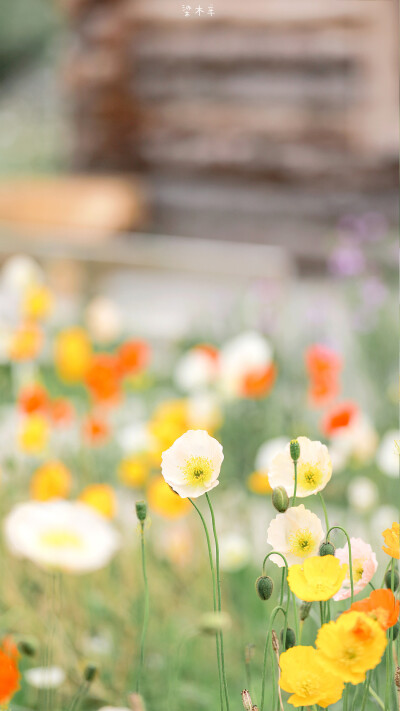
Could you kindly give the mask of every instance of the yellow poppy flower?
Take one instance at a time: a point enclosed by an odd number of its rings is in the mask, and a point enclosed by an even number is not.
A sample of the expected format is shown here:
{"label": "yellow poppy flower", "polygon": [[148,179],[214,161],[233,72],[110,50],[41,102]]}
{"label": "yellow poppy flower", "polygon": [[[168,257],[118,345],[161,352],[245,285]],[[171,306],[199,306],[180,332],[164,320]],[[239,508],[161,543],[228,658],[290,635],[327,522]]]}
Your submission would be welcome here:
{"label": "yellow poppy flower", "polygon": [[148,478],[150,466],[150,458],[148,454],[144,453],[126,457],[121,460],[118,470],[118,476],[121,482],[127,486],[138,488],[142,487]]}
{"label": "yellow poppy flower", "polygon": [[384,538],[385,544],[382,548],[383,551],[393,558],[400,559],[400,527],[398,522],[394,522],[391,528],[385,530],[382,534]]}
{"label": "yellow poppy flower", "polygon": [[81,493],[78,500],[96,510],[105,517],[111,519],[115,516],[117,508],[116,496],[112,487],[106,484],[94,484],[85,488]]}
{"label": "yellow poppy flower", "polygon": [[24,315],[29,319],[38,320],[44,320],[50,315],[53,305],[53,298],[49,289],[42,285],[36,285],[30,287],[25,294],[23,306]]}
{"label": "yellow poppy flower", "polygon": [[162,476],[160,476],[152,480],[148,488],[147,495],[149,507],[155,512],[160,515],[170,519],[177,519],[187,514],[191,506],[187,499],[183,499],[171,489]]}
{"label": "yellow poppy flower", "polygon": [[290,566],[288,576],[288,583],[291,590],[299,599],[310,602],[315,601],[324,601],[330,599],[341,587],[347,573],[348,567],[346,564],[341,564],[339,560],[333,555],[313,557],[306,559],[302,565],[297,564]]}
{"label": "yellow poppy flower", "polygon": [[49,426],[46,418],[39,414],[34,414],[25,418],[18,434],[18,442],[20,448],[24,453],[34,455],[42,453],[48,444],[49,436]]}
{"label": "yellow poppy flower", "polygon": [[283,690],[292,694],[288,700],[294,707],[309,706],[317,704],[324,708],[339,701],[342,695],[344,687],[343,681],[337,676],[328,672],[322,656],[315,648],[308,646],[295,646],[280,655],[280,666],[281,670],[280,685]]}
{"label": "yellow poppy flower", "polygon": [[31,497],[36,500],[41,501],[46,501],[55,498],[66,498],[70,492],[72,481],[71,473],[63,463],[58,461],[51,461],[41,466],[34,472],[30,486]]}
{"label": "yellow poppy flower", "polygon": [[247,480],[247,486],[249,490],[253,493],[260,495],[267,495],[272,493],[272,489],[269,483],[268,476],[266,472],[259,471],[255,471],[251,474],[250,474]]}
{"label": "yellow poppy flower", "polygon": [[84,378],[88,370],[91,360],[91,348],[87,334],[81,327],[72,327],[61,332],[58,336],[55,343],[55,364],[59,377],[65,382],[70,383],[81,382]]}
{"label": "yellow poppy flower", "polygon": [[386,635],[380,624],[365,613],[352,611],[343,614],[336,620],[322,626],[317,635],[316,645],[323,656],[327,667],[331,672],[339,676],[343,681],[358,684],[365,680],[366,671],[373,669],[379,664],[387,643]]}

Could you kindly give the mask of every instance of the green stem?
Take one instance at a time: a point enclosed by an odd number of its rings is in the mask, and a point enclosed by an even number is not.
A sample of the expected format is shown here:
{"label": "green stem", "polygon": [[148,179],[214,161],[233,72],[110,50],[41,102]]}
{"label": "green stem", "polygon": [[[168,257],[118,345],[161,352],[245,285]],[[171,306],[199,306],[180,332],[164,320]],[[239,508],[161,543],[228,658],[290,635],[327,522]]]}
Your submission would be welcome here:
{"label": "green stem", "polygon": [[375,699],[378,704],[384,711],[388,711],[388,707],[386,706],[385,705],[381,698],[378,695],[370,685],[369,692],[369,694]]}
{"label": "green stem", "polygon": [[[215,546],[216,574],[216,584],[217,596],[218,610],[220,613],[222,608],[221,597],[220,566],[219,559],[219,546],[214,513],[210,498],[208,493],[206,493],[207,502],[210,510]],[[229,703],[229,697],[225,670],[224,649],[223,634],[222,631],[219,633],[220,643],[221,667],[224,688],[226,708],[229,711],[230,708]]]}
{"label": "green stem", "polygon": [[345,529],[340,526],[333,526],[327,531],[326,540],[328,542],[331,531],[335,530],[339,530],[343,532],[346,537],[348,545],[349,567],[350,584],[351,594],[351,604],[353,604],[354,598],[354,583],[353,579],[352,558],[351,545],[349,536]]}
{"label": "green stem", "polygon": [[320,604],[320,610],[321,626],[324,624],[324,613],[323,602],[320,601],[319,606]]}
{"label": "green stem", "polygon": [[[364,690],[363,694],[361,708],[360,706],[360,711],[364,711],[365,709],[368,697],[371,678],[371,672],[368,672],[366,676],[366,680],[364,686]],[[353,707],[354,709],[354,705],[353,703]]]}
{"label": "green stem", "polygon": [[328,532],[329,528],[329,522],[328,515],[325,503],[323,496],[321,492],[318,492],[319,498],[323,509],[325,521],[326,529]]}
{"label": "green stem", "polygon": [[295,461],[293,462],[294,466],[294,489],[292,505],[294,507],[296,503],[297,485],[297,461]]}
{"label": "green stem", "polygon": [[[276,606],[273,611],[272,611],[268,627],[266,641],[264,649],[263,668],[262,685],[261,696],[260,711],[263,711],[264,707],[265,688],[266,674],[267,661],[269,648],[269,644],[271,636],[273,623],[277,614],[280,610],[284,614],[285,620],[285,627],[287,627],[287,610],[280,606]],[[285,639],[286,635],[284,635],[284,648],[285,646]]]}
{"label": "green stem", "polygon": [[144,610],[143,623],[140,646],[140,658],[139,669],[136,688],[136,692],[140,694],[140,688],[144,664],[144,649],[147,630],[149,617],[149,592],[146,565],[144,529],[144,522],[140,522],[141,547],[142,569],[143,578],[145,594],[144,599]]}
{"label": "green stem", "polygon": [[[210,566],[212,578],[213,600],[213,606],[214,612],[217,612],[216,582],[210,537],[205,519],[200,510],[190,497],[189,501],[197,512],[201,520],[206,538]],[[220,641],[219,633],[216,633],[216,645],[220,693],[220,701],[221,711],[223,711],[223,686],[221,662]]]}
{"label": "green stem", "polygon": [[[263,575],[265,575],[265,568],[266,562],[272,555],[276,555],[280,557],[284,562],[284,571],[286,575],[286,580],[287,582],[288,570],[288,565],[286,557],[282,553],[275,551],[270,551],[265,557],[263,561],[262,570]],[[283,636],[283,644],[284,650],[286,647],[287,625],[287,620],[289,607],[290,597],[290,591],[287,585],[287,596],[286,609],[284,629]],[[279,606],[282,606],[283,596],[283,585],[282,585],[280,597],[280,601]],[[282,579],[283,581],[283,574]]]}
{"label": "green stem", "polygon": [[299,623],[297,611],[296,601],[294,593],[293,592],[291,593],[292,599],[293,609],[296,639],[296,643],[299,644],[298,639],[299,641]]}

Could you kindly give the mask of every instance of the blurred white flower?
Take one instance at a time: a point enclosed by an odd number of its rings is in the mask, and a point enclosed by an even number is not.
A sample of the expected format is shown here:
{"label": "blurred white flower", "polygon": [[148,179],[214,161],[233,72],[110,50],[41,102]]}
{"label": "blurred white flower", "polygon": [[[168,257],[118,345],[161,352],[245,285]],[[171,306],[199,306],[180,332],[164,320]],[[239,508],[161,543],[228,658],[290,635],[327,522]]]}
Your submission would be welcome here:
{"label": "blurred white flower", "polygon": [[87,636],[83,638],[83,645],[85,652],[90,655],[106,656],[112,654],[112,644],[111,640],[108,636],[102,635],[96,635],[92,636]]}
{"label": "blurred white flower", "polygon": [[189,430],[175,441],[173,445],[162,454],[162,473],[166,482],[183,498],[191,497],[195,498],[208,492],[219,484],[218,478],[223,458],[223,452],[221,444],[204,430]]}
{"label": "blurred white flower", "polygon": [[374,455],[376,450],[378,439],[377,434],[369,418],[363,413],[357,413],[348,426],[338,429],[337,433],[332,436],[329,449],[332,455],[335,470],[341,470],[352,456],[359,464],[364,464],[370,461]]}
{"label": "blurred white flower", "polygon": [[388,476],[395,478],[399,478],[399,466],[400,460],[398,447],[395,445],[400,439],[400,430],[391,430],[386,432],[381,441],[378,449],[376,459],[379,469]]}
{"label": "blurred white flower", "polygon": [[149,451],[155,447],[155,441],[149,430],[147,422],[137,422],[125,426],[117,430],[117,437],[119,444],[125,453],[132,455]]}
{"label": "blurred white flower", "polygon": [[15,506],[4,520],[4,530],[6,542],[11,552],[16,556],[26,558],[43,568],[58,569],[72,573],[81,574],[97,570],[107,565],[120,546],[120,535],[105,518],[83,503],[60,500],[53,500],[44,502],[32,501]]}
{"label": "blurred white flower", "polygon": [[187,399],[188,417],[188,421],[193,429],[214,430],[221,424],[222,416],[217,397],[212,392],[198,392]]}
{"label": "blurred white flower", "polygon": [[250,543],[246,538],[238,533],[228,533],[219,537],[220,559],[220,563],[221,569],[227,572],[235,572],[241,570],[249,563],[251,552]]}
{"label": "blurred white flower", "polygon": [[160,557],[169,561],[174,567],[183,568],[189,566],[193,566],[193,562],[196,555],[196,550],[195,539],[191,528],[187,521],[181,521],[176,522],[172,521],[166,526],[164,520],[161,525],[154,524],[153,531],[153,537],[155,548]]}
{"label": "blurred white flower", "polygon": [[[362,591],[372,578],[376,571],[378,566],[377,560],[375,554],[372,550],[371,546],[360,538],[350,538],[352,561],[352,566],[354,589],[354,595]],[[341,588],[337,594],[333,598],[336,602],[351,597],[350,577],[348,573]],[[349,554],[348,543],[344,547],[336,549],[335,554],[341,563],[349,564]]]}
{"label": "blurred white flower", "polygon": [[214,383],[218,374],[218,353],[216,350],[200,346],[191,349],[181,356],[176,365],[174,372],[174,380],[179,389],[185,392],[189,393],[205,389]]}
{"label": "blurred white flower", "polygon": [[253,373],[260,373],[272,365],[272,349],[270,343],[263,336],[256,332],[249,331],[242,334],[227,342],[221,350],[221,357],[220,366],[222,391],[227,395],[233,397],[242,397],[245,393],[246,378]]}
{"label": "blurred white flower", "polygon": [[1,284],[8,290],[21,293],[31,286],[43,283],[44,279],[44,272],[38,263],[30,257],[26,255],[15,255],[6,260],[1,271]]}
{"label": "blurred white flower", "polygon": [[[332,473],[332,465],[327,446],[318,441],[312,441],[305,437],[301,436],[297,438],[300,446],[300,456],[297,463],[297,497],[306,497],[322,490],[330,480]],[[290,442],[287,446],[272,459],[268,474],[270,484],[272,488],[283,486],[291,497],[294,492],[294,465],[290,453]]]}
{"label": "blurred white flower", "polygon": [[284,449],[288,441],[288,437],[277,437],[267,441],[261,445],[256,455],[255,462],[255,467],[256,471],[264,472],[268,472],[273,458]]}
{"label": "blurred white flower", "polygon": [[122,329],[122,320],[121,313],[117,304],[109,298],[102,296],[97,296],[88,305],[86,309],[86,323],[89,331],[94,341],[102,344],[106,344],[114,341],[120,336]]}
{"label": "blurred white flower", "polygon": [[65,680],[66,676],[64,670],[57,666],[52,666],[50,667],[39,667],[26,670],[24,674],[26,681],[32,686],[36,688],[55,688],[60,686]]}
{"label": "blurred white flower", "polygon": [[370,479],[364,476],[360,476],[354,478],[350,483],[348,489],[348,499],[351,507],[359,512],[366,512],[372,509],[378,503],[379,493],[377,485]]}
{"label": "blurred white flower", "polygon": [[[286,512],[278,514],[270,523],[267,534],[267,542],[272,546],[273,550],[280,552],[285,556],[289,566],[293,564],[300,563],[307,557],[318,555],[319,546],[324,537],[321,521],[314,513],[307,509],[302,504],[298,506],[288,508]],[[284,567],[284,562],[281,557],[272,555],[270,559],[280,567]]]}

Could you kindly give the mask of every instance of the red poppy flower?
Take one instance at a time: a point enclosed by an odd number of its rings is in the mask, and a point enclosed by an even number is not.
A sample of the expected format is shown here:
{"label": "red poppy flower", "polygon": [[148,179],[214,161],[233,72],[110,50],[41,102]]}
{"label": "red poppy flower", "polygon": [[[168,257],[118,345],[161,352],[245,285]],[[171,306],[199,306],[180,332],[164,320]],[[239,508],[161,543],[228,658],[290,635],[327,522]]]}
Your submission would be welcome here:
{"label": "red poppy flower", "polygon": [[150,346],[144,340],[130,340],[121,345],[118,351],[118,361],[120,373],[124,376],[131,375],[135,375],[144,370],[147,366],[149,362],[151,354]]}
{"label": "red poppy flower", "polygon": [[334,406],[325,414],[322,420],[321,425],[322,432],[328,437],[334,435],[350,426],[355,421],[359,414],[359,410],[356,404],[351,401],[345,401]]}
{"label": "red poppy flower", "polygon": [[261,398],[267,395],[273,387],[277,374],[277,368],[273,363],[264,368],[254,370],[248,373],[245,377],[242,386],[242,396],[250,398]]}

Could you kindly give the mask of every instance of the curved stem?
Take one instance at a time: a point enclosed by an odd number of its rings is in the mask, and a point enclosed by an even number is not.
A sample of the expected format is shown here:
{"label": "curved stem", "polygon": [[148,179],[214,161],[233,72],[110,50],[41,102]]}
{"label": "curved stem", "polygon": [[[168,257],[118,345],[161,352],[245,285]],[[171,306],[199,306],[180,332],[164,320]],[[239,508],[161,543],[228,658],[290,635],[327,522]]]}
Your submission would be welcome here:
{"label": "curved stem", "polygon": [[319,497],[323,510],[324,513],[325,523],[327,531],[329,530],[329,522],[328,515],[325,503],[323,496],[321,492],[318,492]]}
{"label": "curved stem", "polygon": [[[215,544],[216,575],[216,586],[217,596],[218,610],[220,613],[222,608],[221,599],[220,569],[219,558],[219,546],[217,533],[214,513],[210,498],[208,493],[206,493],[206,497],[209,507],[211,516],[213,532]],[[229,697],[226,676],[225,670],[224,649],[223,634],[222,631],[219,633],[220,645],[221,667],[222,677],[224,688],[226,708],[229,711]]]}
{"label": "curved stem", "polygon": [[295,461],[293,462],[294,466],[294,490],[293,497],[292,506],[295,506],[296,502],[297,486],[297,461]]}
{"label": "curved stem", "polygon": [[[200,510],[191,498],[187,498],[197,512],[201,520],[206,538],[212,580],[213,598],[213,606],[214,612],[217,612],[216,582],[210,538],[207,525],[203,515]],[[220,693],[220,701],[221,711],[223,710],[223,687],[221,663],[220,638],[218,633],[216,633],[216,646]]]}
{"label": "curved stem", "polygon": [[354,600],[354,584],[353,577],[352,560],[352,556],[350,539],[347,532],[343,527],[339,526],[331,526],[327,532],[326,541],[328,542],[331,531],[335,530],[339,530],[343,532],[346,537],[348,545],[349,567],[350,586],[351,592],[351,605]]}
{"label": "curved stem", "polygon": [[[280,557],[284,562],[284,571],[282,571],[286,573],[286,582],[288,575],[288,563],[286,557],[282,553],[275,551],[270,551],[265,557],[263,561],[262,570],[264,576],[265,572],[265,568],[266,562],[272,555],[276,555]],[[284,649],[286,648],[287,624],[288,611],[289,607],[290,597],[290,590],[287,584],[287,598],[286,609],[284,630],[283,637],[283,641]],[[280,597],[280,601],[279,605],[282,606],[283,598],[283,583],[282,585]],[[283,581],[283,574],[282,579]]]}
{"label": "curved stem", "polygon": [[144,663],[144,649],[149,617],[149,593],[146,566],[144,531],[144,522],[140,522],[141,546],[142,570],[145,595],[144,598],[144,608],[143,623],[140,646],[140,658],[139,669],[136,688],[137,693],[140,693],[140,687]]}
{"label": "curved stem", "polygon": [[[283,607],[279,605],[272,611],[268,627],[266,641],[264,649],[263,668],[262,685],[261,696],[260,711],[263,711],[264,707],[265,688],[266,672],[269,644],[272,631],[272,626],[276,616],[280,610],[284,614],[285,620],[285,627],[287,624],[287,612]],[[284,636],[284,643],[286,642],[285,635]]]}

